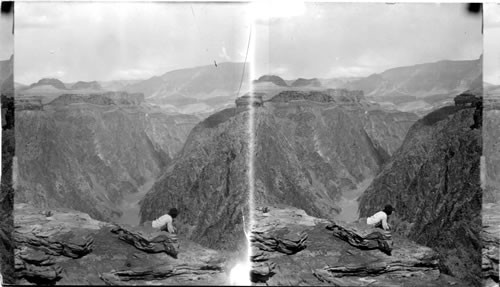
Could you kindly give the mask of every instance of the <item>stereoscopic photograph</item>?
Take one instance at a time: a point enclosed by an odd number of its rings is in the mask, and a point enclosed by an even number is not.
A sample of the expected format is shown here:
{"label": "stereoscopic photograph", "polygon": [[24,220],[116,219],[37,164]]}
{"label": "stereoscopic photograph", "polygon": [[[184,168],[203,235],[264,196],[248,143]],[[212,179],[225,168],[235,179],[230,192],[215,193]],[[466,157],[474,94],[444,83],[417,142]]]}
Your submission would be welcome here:
{"label": "stereoscopic photograph", "polygon": [[308,1],[198,2],[68,2],[2,2],[1,37],[2,132],[1,269],[4,284],[31,285],[82,285],[431,286],[497,286],[500,233],[500,152],[498,127],[500,119],[500,5],[452,3],[341,3]]}

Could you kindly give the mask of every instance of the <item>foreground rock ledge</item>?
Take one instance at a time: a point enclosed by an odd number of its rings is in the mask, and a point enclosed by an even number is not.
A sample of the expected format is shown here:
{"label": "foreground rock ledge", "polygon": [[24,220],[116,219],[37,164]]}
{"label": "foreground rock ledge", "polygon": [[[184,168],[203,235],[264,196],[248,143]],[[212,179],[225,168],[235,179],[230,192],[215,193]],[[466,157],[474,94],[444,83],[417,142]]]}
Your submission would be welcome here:
{"label": "foreground rock ledge", "polygon": [[[24,204],[16,204],[14,212],[15,224],[14,234],[16,245],[15,251],[17,284],[24,284],[102,285],[106,284],[113,285],[223,285],[228,283],[228,270],[235,264],[231,260],[232,254],[205,248],[191,241],[155,233],[149,233],[143,228],[116,225],[95,220],[85,213],[67,209],[40,209]],[[177,259],[173,257],[173,249]]]}
{"label": "foreground rock ledge", "polygon": [[396,236],[392,236],[393,246],[391,257],[377,249],[361,249],[335,236],[331,230],[326,229],[333,222],[308,215],[302,210],[286,206],[273,207],[267,206],[255,210],[254,233],[252,239],[253,263],[251,280],[258,285],[322,285],[355,286],[462,286],[461,282],[454,278],[440,273],[438,269],[438,261],[436,252],[429,248]]}

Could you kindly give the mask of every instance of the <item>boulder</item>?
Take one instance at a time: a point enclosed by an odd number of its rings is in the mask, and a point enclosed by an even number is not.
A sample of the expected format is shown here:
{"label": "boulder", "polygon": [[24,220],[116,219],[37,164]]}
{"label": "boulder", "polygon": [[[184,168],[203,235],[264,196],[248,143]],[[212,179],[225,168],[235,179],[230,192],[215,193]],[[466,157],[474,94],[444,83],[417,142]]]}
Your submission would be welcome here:
{"label": "boulder", "polygon": [[391,256],[392,246],[392,237],[390,232],[369,226],[363,222],[366,218],[363,219],[351,224],[341,224],[333,223],[327,226],[326,229],[333,231],[333,235],[360,249],[378,249]]}
{"label": "boulder", "polygon": [[174,258],[177,258],[178,250],[178,244],[176,236],[163,231],[157,232],[150,232],[144,231],[144,228],[128,228],[118,225],[117,225],[110,231],[116,234],[118,234],[118,238],[132,245],[138,249],[150,253],[157,253],[164,252]]}

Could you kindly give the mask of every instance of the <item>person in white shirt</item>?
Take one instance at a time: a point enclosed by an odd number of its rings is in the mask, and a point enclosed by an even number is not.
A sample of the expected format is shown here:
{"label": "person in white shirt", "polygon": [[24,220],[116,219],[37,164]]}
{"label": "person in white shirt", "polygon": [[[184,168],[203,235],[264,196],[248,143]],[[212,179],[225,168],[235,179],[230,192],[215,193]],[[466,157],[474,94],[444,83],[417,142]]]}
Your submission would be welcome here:
{"label": "person in white shirt", "polygon": [[176,233],[176,230],[173,225],[173,219],[177,217],[179,211],[175,208],[171,208],[168,213],[152,221],[152,227],[156,229],[160,229],[161,231],[165,231],[171,233]]}
{"label": "person in white shirt", "polygon": [[390,226],[387,222],[387,220],[388,216],[392,214],[392,213],[395,209],[389,204],[387,204],[382,211],[380,211],[376,213],[372,216],[367,218],[367,224],[375,227],[382,228],[385,230],[389,230]]}

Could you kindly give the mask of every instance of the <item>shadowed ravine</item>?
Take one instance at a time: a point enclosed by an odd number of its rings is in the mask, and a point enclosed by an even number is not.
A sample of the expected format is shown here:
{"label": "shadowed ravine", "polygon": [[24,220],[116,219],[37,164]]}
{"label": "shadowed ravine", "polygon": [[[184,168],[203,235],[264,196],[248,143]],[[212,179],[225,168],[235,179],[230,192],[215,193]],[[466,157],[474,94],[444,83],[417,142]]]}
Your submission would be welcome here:
{"label": "shadowed ravine", "polygon": [[151,188],[155,182],[155,178],[150,178],[152,179],[147,180],[145,184],[140,187],[136,193],[130,193],[124,196],[121,204],[119,208],[122,213],[121,217],[116,220],[117,223],[122,224],[127,224],[133,226],[139,225],[140,221],[140,207],[139,202]]}
{"label": "shadowed ravine", "polygon": [[335,217],[338,220],[349,222],[353,222],[359,218],[358,208],[359,204],[358,199],[368,187],[371,183],[373,181],[373,177],[370,177],[365,179],[365,180],[358,184],[356,189],[343,192],[339,205],[341,209],[340,213]]}

